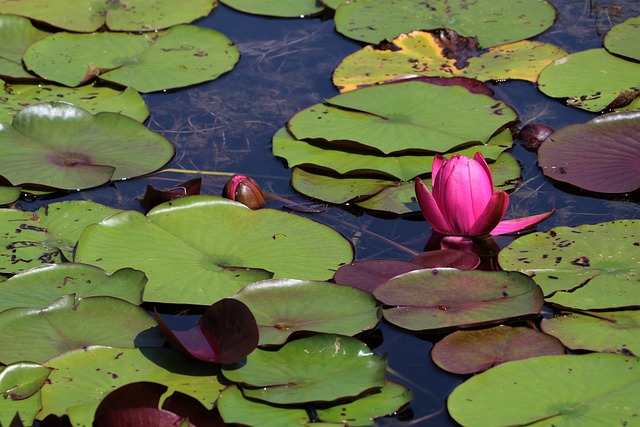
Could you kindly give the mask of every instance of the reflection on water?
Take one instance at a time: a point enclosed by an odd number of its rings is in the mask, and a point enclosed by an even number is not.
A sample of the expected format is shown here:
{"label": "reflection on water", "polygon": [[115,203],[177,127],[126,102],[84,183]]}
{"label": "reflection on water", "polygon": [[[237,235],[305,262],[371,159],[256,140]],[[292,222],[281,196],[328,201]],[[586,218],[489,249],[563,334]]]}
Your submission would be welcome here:
{"label": "reflection on water", "polygon": [[[297,210],[311,210],[319,213],[299,213],[333,226],[354,242],[358,259],[392,258],[409,260],[413,254],[421,251],[428,238],[429,228],[419,215],[398,219],[384,219],[365,213],[318,204],[295,193],[289,185],[290,172],[282,162],[271,154],[271,136],[297,111],[337,94],[330,80],[332,71],[341,59],[360,48],[360,44],[346,39],[334,32],[332,20],[310,19],[271,19],[242,14],[221,5],[213,14],[197,23],[222,32],[238,44],[242,54],[240,62],[234,70],[215,81],[172,92],[144,95],[152,113],[147,127],[162,134],[177,145],[177,156],[168,168],[239,173],[254,177],[265,190],[285,200],[271,200],[268,206],[276,208],[293,207]],[[536,164],[536,156],[517,145],[512,151],[522,164],[523,183],[513,192],[507,218],[525,216],[557,208],[556,214],[538,227],[542,230],[561,225],[575,225],[619,219],[640,218],[639,201],[597,199],[559,190],[542,175]],[[418,337],[383,323],[380,327],[384,340],[376,351],[389,354],[391,376],[412,387],[415,397],[411,407],[413,420],[402,421],[402,425],[455,425],[446,415],[445,397],[463,378],[445,373],[433,365],[429,356],[431,341],[439,336]],[[640,13],[640,1],[586,1],[564,0],[555,2],[561,14],[555,26],[535,40],[550,42],[572,52],[601,46],[602,35],[612,26]],[[493,86],[496,96],[517,110],[523,122],[543,122],[556,129],[571,123],[584,122],[595,116],[561,104],[542,95],[531,83],[509,82]],[[142,210],[134,197],[142,195],[148,182],[157,188],[170,187],[194,177],[188,174],[162,173],[154,176],[116,183],[102,188],[69,195],[66,199],[89,199],[115,207]],[[204,175],[202,193],[219,195],[228,176]],[[33,203],[21,202],[19,208],[33,211],[44,202],[38,201]],[[500,237],[497,244],[506,245],[512,238]],[[399,422],[395,420],[380,420],[380,426]]]}

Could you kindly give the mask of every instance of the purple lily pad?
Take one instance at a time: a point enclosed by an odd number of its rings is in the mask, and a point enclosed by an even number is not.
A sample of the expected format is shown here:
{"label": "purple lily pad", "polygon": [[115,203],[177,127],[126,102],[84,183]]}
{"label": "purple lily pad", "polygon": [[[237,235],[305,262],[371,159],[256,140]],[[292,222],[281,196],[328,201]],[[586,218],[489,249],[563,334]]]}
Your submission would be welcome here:
{"label": "purple lily pad", "polygon": [[379,286],[385,283],[393,277],[411,271],[426,268],[422,265],[414,262],[398,260],[364,260],[345,265],[339,268],[334,275],[334,280],[337,284],[350,286],[365,291],[372,292]]}
{"label": "purple lily pad", "polygon": [[444,249],[425,252],[414,257],[412,262],[421,264],[425,268],[455,268],[461,270],[473,270],[482,262],[477,254],[451,249]]}
{"label": "purple lily pad", "polygon": [[531,278],[521,273],[501,271],[464,271],[453,269],[423,269],[396,276],[378,287],[372,294],[388,307],[383,309],[383,315],[386,320],[394,324],[410,330],[443,330],[456,327],[468,327],[499,323],[509,320],[538,314],[544,302],[541,289]]}
{"label": "purple lily pad", "polygon": [[186,331],[173,331],[156,311],[156,319],[169,344],[175,349],[202,361],[224,364],[230,364],[243,359],[257,347],[259,338],[258,327],[256,320],[249,308],[243,303],[235,299],[225,298],[215,303],[205,311],[197,325]]}
{"label": "purple lily pad", "polygon": [[583,124],[569,125],[553,133],[540,147],[538,153],[538,163],[546,176],[593,192],[615,194],[632,192],[640,188],[640,111],[634,110],[606,114]]}
{"label": "purple lily pad", "polygon": [[565,353],[565,348],[559,340],[549,335],[524,327],[498,326],[486,329],[469,331],[457,331],[447,336],[433,346],[431,354],[434,363],[446,371],[458,374],[468,374],[480,372],[505,362],[547,355],[559,355]]}
{"label": "purple lily pad", "polygon": [[125,385],[109,393],[101,402],[96,411],[94,426],[99,427],[132,426],[152,425],[162,427],[182,426],[184,422],[188,420],[188,427],[210,426],[214,427],[225,425],[217,413],[206,409],[200,402],[192,397],[176,391],[163,402],[162,409],[157,408],[160,401],[169,388],[165,385],[149,382],[137,382]]}

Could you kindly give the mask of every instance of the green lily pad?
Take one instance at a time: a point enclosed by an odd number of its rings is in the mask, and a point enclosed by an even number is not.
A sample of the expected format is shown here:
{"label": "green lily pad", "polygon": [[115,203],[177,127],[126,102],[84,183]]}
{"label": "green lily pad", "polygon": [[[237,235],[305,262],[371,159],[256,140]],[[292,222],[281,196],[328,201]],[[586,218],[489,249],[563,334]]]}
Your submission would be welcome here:
{"label": "green lily pad", "polygon": [[16,15],[0,14],[0,39],[4,41],[0,46],[0,75],[16,78],[33,78],[34,76],[26,71],[22,64],[22,56],[30,44],[52,34],[41,30],[34,27],[28,19]]}
{"label": "green lily pad", "polygon": [[253,14],[280,17],[291,17],[299,18],[305,16],[316,14],[324,10],[324,5],[320,2],[316,0],[221,0],[222,3],[230,7],[243,12]]}
{"label": "green lily pad", "polygon": [[0,80],[0,113],[4,115],[0,117],[0,122],[10,122],[19,111],[26,106],[44,101],[65,101],[78,106],[93,114],[105,111],[122,114],[142,122],[148,117],[149,111],[144,101],[138,92],[131,88],[127,88],[123,91],[94,84],[72,89],[56,85],[38,84],[10,84]]}
{"label": "green lily pad", "polygon": [[25,360],[40,363],[63,352],[97,344],[125,347],[133,347],[135,339],[140,333],[157,325],[154,319],[142,308],[122,300],[110,297],[96,297],[78,298],[72,294],[61,297],[41,309],[23,308],[13,308],[0,312],[0,340],[11,343],[0,348],[0,360],[4,363],[12,363]]}
{"label": "green lily pad", "polygon": [[[412,394],[406,387],[391,381],[387,381],[385,386],[378,392],[358,399],[349,403],[344,403],[316,410],[317,417],[321,423],[354,426],[369,426],[377,418],[398,411],[411,400]],[[311,423],[305,409],[278,407],[255,401],[245,399],[239,388],[234,384],[222,391],[217,402],[217,406],[226,423],[232,423],[260,427],[279,427],[287,425],[306,426],[311,427],[319,422]]]}
{"label": "green lily pad", "polygon": [[465,0],[441,0],[431,1],[427,4],[418,0],[354,0],[337,8],[335,18],[336,30],[349,38],[374,44],[387,40],[391,40],[400,34],[415,30],[426,30],[444,28],[449,28],[464,36],[477,36],[481,46],[486,48],[525,39],[541,33],[554,24],[556,13],[554,7],[546,1],[530,0],[498,0],[469,2]]}
{"label": "green lily pad", "polygon": [[564,345],[571,349],[578,350],[586,350],[613,353],[619,353],[625,355],[640,355],[640,311],[627,311],[567,313],[562,316],[542,320],[541,327],[543,331],[560,339]]}
{"label": "green lily pad", "polygon": [[449,413],[461,425],[478,427],[502,425],[554,425],[558,426],[581,425],[634,425],[637,421],[637,397],[640,393],[640,358],[609,354],[594,353],[580,356],[569,355],[547,356],[506,363],[474,376],[456,388],[448,398]]}
{"label": "green lily pad", "polygon": [[90,34],[57,33],[31,45],[25,54],[23,59],[27,68],[45,79],[73,87],[83,84],[97,76],[104,80],[131,87],[143,93],[191,85],[215,79],[222,74],[231,70],[239,58],[239,50],[225,35],[211,29],[187,25],[180,25],[161,32],[137,34],[107,32]]}
{"label": "green lily pad", "polygon": [[[415,196],[414,182],[406,182],[372,178],[329,175],[311,172],[295,166],[292,172],[292,186],[298,191],[306,195],[326,202],[338,204],[345,203],[353,203],[368,210],[391,212],[397,214],[402,214],[420,211]],[[514,188],[515,184],[519,180],[521,169],[517,160],[510,153],[502,153],[495,162],[489,165],[492,172],[496,189],[507,190]],[[430,190],[431,186],[429,178],[423,180]],[[426,167],[430,169],[431,162]]]}
{"label": "green lily pad", "polygon": [[588,122],[566,126],[553,133],[538,149],[538,163],[546,176],[590,191],[604,193],[628,193],[640,189],[640,111],[628,111],[614,112],[597,117]]}
{"label": "green lily pad", "polygon": [[77,106],[63,102],[44,102],[26,107],[17,114],[10,125],[0,123],[0,149],[4,153],[0,158],[0,174],[14,185],[37,185],[70,190],[84,189],[101,185],[112,180],[120,180],[151,173],[164,165],[174,156],[174,146],[162,136],[150,131],[142,124],[126,116],[108,112],[102,112],[94,115]]}
{"label": "green lily pad", "polygon": [[13,209],[0,209],[0,261],[0,273],[17,273],[42,264],[47,264],[72,259],[77,241],[86,226],[101,221],[105,218],[120,211],[97,203],[85,201],[66,201],[44,206],[35,212],[25,212]]}
{"label": "green lily pad", "polygon": [[51,369],[38,364],[27,362],[20,362],[3,367],[0,373],[0,391],[5,399],[0,399],[0,424],[4,426],[9,426],[14,425],[12,422],[17,415],[23,425],[32,425],[36,415],[41,409],[40,398],[41,400],[41,394],[40,390],[49,376]]}
{"label": "green lily pad", "polygon": [[378,287],[372,294],[388,307],[383,309],[384,318],[394,324],[410,330],[436,330],[457,327],[466,327],[503,322],[505,320],[538,314],[543,303],[542,293],[533,280],[523,274],[511,272],[464,271],[452,269],[427,269],[413,271],[396,276]]}
{"label": "green lily pad", "polygon": [[103,296],[109,296],[122,299],[135,305],[141,304],[143,290],[147,280],[143,272],[127,268],[119,270],[111,275],[95,266],[67,262],[67,263],[38,266],[15,275],[4,282],[0,283],[0,311],[16,307],[40,307],[67,294],[74,294],[78,297]]}
{"label": "green lily pad", "polygon": [[379,304],[369,293],[354,288],[323,282],[304,281],[289,279],[271,279],[247,285],[233,297],[246,304],[254,315],[259,327],[260,345],[283,344],[292,333],[299,331],[308,331],[352,335],[374,328],[380,318]]}
{"label": "green lily pad", "polygon": [[640,86],[640,64],[610,54],[604,49],[592,49],[571,54],[554,62],[545,68],[539,76],[538,87],[546,95],[557,98],[568,98],[566,104],[589,111],[598,112],[607,109],[618,97],[627,93],[637,93]]}
{"label": "green lily pad", "polygon": [[[386,358],[375,354],[363,343],[355,338],[329,334],[320,334],[289,342],[277,351],[270,351],[257,349],[247,357],[246,363],[239,367],[223,367],[222,372],[227,379],[243,385],[243,393],[245,397],[278,404],[287,404],[319,401],[328,402],[341,398],[357,396],[366,390],[383,387],[385,383]],[[280,368],[273,369],[274,365]]]}
{"label": "green lily pad", "polygon": [[459,86],[443,86],[422,82],[404,82],[396,84],[373,86],[341,94],[329,99],[323,104],[316,104],[294,115],[288,122],[288,129],[296,139],[336,144],[353,143],[387,154],[407,150],[415,150],[442,153],[476,143],[486,143],[497,130],[516,120],[517,114],[505,104],[486,95],[474,94]]}
{"label": "green lily pad", "polygon": [[162,204],[151,210],[146,217],[137,212],[125,211],[87,229],[79,240],[75,261],[97,265],[110,272],[128,266],[144,271],[149,279],[144,295],[145,301],[209,305],[238,291],[246,284],[271,277],[307,280],[328,280],[341,264],[351,262],[353,254],[350,242],[330,228],[308,219],[270,209],[251,210],[244,205],[214,196],[189,196]]}
{"label": "green lily pad", "polygon": [[0,206],[10,204],[15,202],[21,197],[22,191],[20,187],[10,187],[0,186]]}
{"label": "green lily pad", "polygon": [[44,3],[38,0],[22,0],[18,2],[10,0],[0,0],[0,13],[10,13],[23,16],[67,30],[77,32],[93,32],[106,25],[111,31],[148,31],[171,27],[175,25],[189,22],[208,15],[217,4],[217,0],[185,0],[180,3],[180,7],[175,7],[174,0],[121,0],[117,1],[105,0],[78,0],[71,2],[64,0],[51,0]]}
{"label": "green lily pad", "polygon": [[574,227],[558,227],[545,232],[533,233],[519,238],[501,250],[497,258],[503,269],[520,271],[532,277],[542,289],[547,301],[556,304],[583,310],[632,307],[640,305],[640,288],[636,279],[640,265],[639,229],[637,220],[622,220]]}
{"label": "green lily pad", "polygon": [[[466,44],[457,48],[451,40],[431,32],[415,31],[406,34],[401,34],[389,44],[374,46],[369,45],[343,59],[333,72],[333,83],[343,92],[350,91],[359,87],[383,82],[408,76],[432,76],[449,77],[458,76],[472,78],[482,81],[516,79],[536,82],[541,70],[554,61],[567,55],[566,51],[551,44],[529,41],[522,41],[494,47],[486,50],[468,48]],[[452,50],[458,53],[454,58]]]}
{"label": "green lily pad", "polygon": [[218,394],[224,387],[217,380],[218,366],[189,359],[174,351],[162,348],[135,349],[92,346],[68,352],[47,361],[44,365],[53,369],[48,382],[42,389],[42,412],[38,415],[41,419],[52,413],[58,416],[69,415],[72,425],[92,425],[95,411],[101,400],[111,391],[126,384],[143,381],[155,382],[169,387],[168,395],[176,391],[186,394],[198,400],[208,409],[212,408]]}
{"label": "green lily pad", "polygon": [[[273,137],[273,151],[274,155],[285,158],[289,167],[299,166],[318,167],[323,170],[330,170],[342,174],[354,174],[369,175],[378,173],[405,181],[409,181],[417,176],[431,172],[431,165],[435,155],[383,155],[367,152],[356,152],[352,150],[341,150],[337,147],[318,145],[304,141],[296,140],[286,128],[281,128]],[[514,144],[510,130],[506,130],[491,138],[484,144],[476,145],[447,154],[460,154],[472,157],[476,152],[480,152],[489,161],[497,159],[499,155]]]}
{"label": "green lily pad", "polygon": [[622,23],[614,26],[605,36],[603,43],[605,48],[611,53],[627,57],[636,60],[640,60],[640,48],[637,43],[638,37],[640,37],[640,16],[628,19]]}
{"label": "green lily pad", "polygon": [[496,327],[469,331],[456,331],[436,343],[432,349],[431,356],[434,362],[441,368],[449,372],[460,374],[468,374],[480,372],[506,362],[547,355],[556,355],[565,354],[565,348],[559,340],[550,335],[545,334],[526,327],[513,327],[501,325]]}

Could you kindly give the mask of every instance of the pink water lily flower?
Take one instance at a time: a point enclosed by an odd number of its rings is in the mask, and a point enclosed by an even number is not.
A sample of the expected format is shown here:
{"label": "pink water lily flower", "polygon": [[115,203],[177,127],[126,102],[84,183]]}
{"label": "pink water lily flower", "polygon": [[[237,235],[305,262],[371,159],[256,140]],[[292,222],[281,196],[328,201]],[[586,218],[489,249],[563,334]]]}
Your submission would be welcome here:
{"label": "pink water lily flower", "polygon": [[447,235],[469,236],[496,235],[511,233],[531,227],[549,217],[554,211],[542,214],[510,220],[502,220],[508,207],[509,197],[505,191],[494,191],[492,174],[484,158],[480,153],[476,153],[473,159],[457,154],[448,159],[436,154],[432,168],[432,194],[418,177],[415,182],[415,190],[420,208],[426,220],[436,232]]}

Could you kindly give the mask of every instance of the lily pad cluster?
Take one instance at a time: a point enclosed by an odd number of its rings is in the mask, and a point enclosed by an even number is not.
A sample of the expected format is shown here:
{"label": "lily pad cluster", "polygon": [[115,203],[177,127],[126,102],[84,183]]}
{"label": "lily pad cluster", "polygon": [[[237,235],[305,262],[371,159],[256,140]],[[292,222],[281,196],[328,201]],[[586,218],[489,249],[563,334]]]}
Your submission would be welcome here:
{"label": "lily pad cluster", "polygon": [[[369,292],[325,282],[340,265],[352,262],[352,245],[332,229],[301,217],[269,209],[253,210],[235,202],[211,196],[189,196],[156,206],[146,217],[138,213],[108,208],[91,202],[57,202],[31,214],[10,209],[0,210],[13,228],[5,233],[7,266],[20,259],[25,268],[3,270],[18,273],[0,283],[2,340],[13,343],[0,351],[7,375],[18,375],[12,386],[13,397],[0,408],[0,422],[10,422],[15,415],[26,425],[50,415],[68,416],[75,425],[143,418],[152,425],[160,419],[199,419],[200,425],[211,425],[212,420],[259,425],[258,419],[278,423],[301,418],[311,422],[304,407],[322,402],[324,409],[316,415],[327,423],[348,420],[355,425],[369,425],[372,419],[400,410],[412,399],[408,388],[385,379],[386,358],[378,355],[352,335],[374,328],[380,319],[380,305]],[[139,305],[157,301],[208,306],[194,327],[183,331],[170,326],[166,314],[151,315]],[[132,401],[122,402],[122,394],[135,389],[141,394]],[[143,266],[144,270],[114,267],[119,263]],[[323,257],[315,251],[317,241],[328,249]],[[217,377],[221,367],[228,384],[221,384]],[[288,366],[288,371],[264,369],[275,366]],[[157,391],[172,388],[171,398]],[[52,249],[59,258],[42,256]],[[122,247],[134,245],[129,253],[122,254]],[[318,305],[313,310],[308,306],[309,297]],[[282,382],[301,385],[282,389]],[[174,350],[159,347],[166,340]],[[302,241],[314,241],[305,251]],[[244,237],[228,233],[233,230],[244,233]],[[261,277],[277,277],[251,284]],[[236,251],[232,242],[244,242]],[[33,268],[26,258],[37,259]],[[32,252],[16,252],[22,246]]]}
{"label": "lily pad cluster", "polygon": [[417,176],[430,173],[435,153],[459,153],[472,155],[480,151],[490,160],[495,161],[496,185],[501,186],[518,179],[520,172],[519,167],[508,154],[501,154],[512,145],[510,132],[503,129],[516,120],[516,113],[505,104],[485,95],[472,93],[457,85],[447,86],[417,81],[369,87],[336,96],[299,112],[289,119],[286,129],[279,130],[273,138],[273,151],[275,155],[285,158],[290,166],[295,166],[291,185],[302,193],[332,203],[352,202],[368,209],[402,213],[418,210],[411,180]]}
{"label": "lily pad cluster", "polygon": [[636,17],[614,26],[604,38],[604,48],[594,49],[574,53],[555,61],[544,69],[540,76],[538,83],[540,90],[550,96],[557,98],[566,98],[568,105],[594,112],[598,112],[609,109],[638,109],[640,104],[637,99],[640,95],[640,65],[638,61],[640,57],[636,41],[640,35],[640,18]]}

